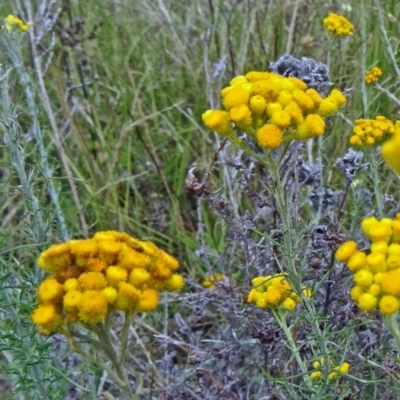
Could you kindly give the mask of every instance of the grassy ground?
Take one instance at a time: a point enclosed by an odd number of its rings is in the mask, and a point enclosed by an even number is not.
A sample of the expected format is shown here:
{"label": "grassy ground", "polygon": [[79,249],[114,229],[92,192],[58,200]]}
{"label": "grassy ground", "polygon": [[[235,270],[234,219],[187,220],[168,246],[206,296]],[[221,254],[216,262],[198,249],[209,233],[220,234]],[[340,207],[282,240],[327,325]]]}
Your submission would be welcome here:
{"label": "grassy ground", "polygon": [[[393,217],[399,209],[397,176],[371,151],[365,150],[365,166],[357,175],[341,207],[345,179],[333,164],[348,151],[353,122],[358,118],[374,118],[378,113],[396,121],[400,104],[389,96],[398,96],[398,76],[380,28],[376,1],[263,1],[259,0],[127,1],[74,2],[65,0],[51,4],[49,16],[32,20],[35,33],[43,32],[42,42],[36,48],[47,68],[43,75],[55,126],[51,122],[35,69],[28,34],[14,33],[27,81],[21,81],[20,69],[3,40],[1,58],[3,76],[13,66],[1,90],[9,95],[10,107],[1,107],[2,131],[9,130],[9,119],[17,121],[12,145],[6,139],[0,150],[2,186],[0,194],[1,272],[1,339],[3,382],[8,398],[38,398],[65,399],[123,398],[105,372],[73,355],[62,336],[39,337],[29,318],[34,306],[39,276],[34,262],[41,251],[50,244],[112,228],[151,241],[177,257],[187,285],[180,295],[165,295],[158,311],[138,317],[132,330],[127,366],[137,399],[251,399],[306,398],[345,399],[399,398],[398,383],[400,379],[394,346],[377,313],[364,314],[348,299],[352,279],[339,263],[325,263],[340,242],[330,243],[320,265],[312,268],[309,257],[316,227],[324,225],[330,234],[361,238],[359,224],[366,215],[377,214],[378,199],[383,197],[383,215]],[[300,158],[320,171],[319,187],[333,191],[336,201],[318,213],[313,210],[308,197],[313,186],[302,185],[293,198],[286,187],[289,208],[296,223],[292,233],[303,282],[315,288],[315,311],[291,318],[291,336],[311,372],[312,361],[322,356],[352,365],[348,376],[336,382],[316,384],[314,392],[308,387],[283,334],[270,312],[245,304],[252,277],[277,272],[276,258],[286,254],[279,245],[280,229],[267,171],[229,144],[215,157],[221,139],[204,126],[200,117],[205,110],[219,106],[219,91],[235,76],[253,70],[264,70],[284,53],[310,57],[329,66],[331,80],[339,90],[349,89],[346,107],[328,120],[325,136],[296,148],[286,167],[297,171]],[[400,5],[394,0],[382,2],[385,30],[398,61]],[[353,37],[330,38],[321,22],[330,11],[345,15],[355,26]],[[216,157],[208,182],[209,195],[201,199],[185,190],[185,180],[191,167],[200,181]],[[375,87],[367,87],[363,93],[363,72],[376,64],[384,71],[380,84],[390,95]],[[211,291],[200,286],[205,276],[218,271],[227,277],[222,289]],[[27,1],[18,9],[19,2],[0,1],[3,16],[12,13],[27,18]],[[226,161],[235,155],[252,173],[230,167]],[[328,285],[333,293],[328,311],[324,305]],[[44,28],[52,13],[57,19],[50,32]],[[20,180],[25,173],[32,197]],[[34,95],[34,108],[30,107],[27,89]],[[257,206],[256,193],[269,205]],[[320,340],[326,341],[325,352],[321,352]],[[16,150],[22,157],[22,163],[16,162]],[[51,192],[58,195],[58,208]],[[338,210],[344,209],[339,221]]]}

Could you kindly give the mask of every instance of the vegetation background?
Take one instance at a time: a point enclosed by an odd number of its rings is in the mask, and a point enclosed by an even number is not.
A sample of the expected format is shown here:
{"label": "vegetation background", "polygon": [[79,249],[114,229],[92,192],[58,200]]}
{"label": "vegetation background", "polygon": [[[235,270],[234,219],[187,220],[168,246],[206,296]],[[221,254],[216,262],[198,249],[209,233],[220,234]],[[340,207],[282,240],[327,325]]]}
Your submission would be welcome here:
{"label": "vegetation background", "polygon": [[[248,165],[248,160],[228,144],[218,155],[219,139],[201,124],[201,113],[218,105],[220,89],[235,76],[251,70],[263,71],[283,54],[311,57],[328,65],[331,79],[340,90],[349,89],[347,105],[329,121],[326,134],[313,144],[305,144],[299,151],[306,164],[319,167],[321,184],[335,194],[344,188],[344,178],[333,164],[347,152],[354,119],[381,114],[397,120],[399,79],[380,28],[377,7],[381,7],[386,32],[397,59],[400,36],[400,3],[395,0],[376,1],[252,0],[218,0],[18,1],[0,0],[2,18],[11,13],[28,21],[29,12],[37,16],[29,33],[18,33],[15,40],[24,65],[18,65],[3,41],[0,56],[3,77],[12,107],[1,106],[3,137],[10,117],[16,120],[20,130],[13,143],[23,157],[19,165],[7,140],[0,148],[1,171],[0,204],[0,334],[2,399],[71,399],[120,398],[118,391],[102,372],[71,353],[63,337],[39,338],[29,318],[34,305],[39,276],[34,261],[46,245],[108,229],[120,230],[153,242],[178,257],[188,287],[179,295],[166,295],[158,311],[138,318],[132,330],[128,362],[138,399],[273,399],[278,398],[399,399],[400,377],[393,348],[378,316],[363,314],[352,306],[348,296],[351,281],[343,272],[334,276],[334,298],[328,314],[323,316],[327,344],[334,343],[330,356],[351,363],[350,376],[313,393],[303,392],[299,376],[276,324],[268,312],[243,305],[252,278],[267,268],[260,257],[255,265],[248,262],[253,244],[278,231],[271,216],[268,191],[261,168],[253,167],[250,175],[226,162],[233,155]],[[338,227],[335,218],[338,203],[316,213],[308,197],[312,188],[304,184],[298,193],[303,228],[292,235],[310,240],[314,228],[324,223],[331,231],[353,237],[362,218],[373,210],[377,199],[374,184],[377,178],[387,214],[398,211],[398,180],[381,161],[358,172],[356,184],[349,192]],[[355,26],[353,37],[331,38],[321,23],[330,11],[345,15]],[[215,159],[207,185],[212,196],[204,200],[184,189],[189,169],[201,180],[210,169]],[[381,88],[368,88],[366,99],[362,92],[364,72],[375,64],[384,71]],[[211,291],[200,285],[207,275],[221,271],[227,278],[222,289]],[[298,325],[299,347],[312,364],[315,344]],[[311,268],[304,274],[310,282],[332,279],[330,265],[327,269]],[[35,51],[42,60],[42,88],[35,62]],[[267,211],[253,200],[258,196],[267,199]],[[25,172],[30,195],[21,181],[21,170]],[[306,246],[298,249],[307,267]],[[35,113],[27,96],[27,87],[33,95]],[[28,79],[24,82],[19,74],[21,68]]]}

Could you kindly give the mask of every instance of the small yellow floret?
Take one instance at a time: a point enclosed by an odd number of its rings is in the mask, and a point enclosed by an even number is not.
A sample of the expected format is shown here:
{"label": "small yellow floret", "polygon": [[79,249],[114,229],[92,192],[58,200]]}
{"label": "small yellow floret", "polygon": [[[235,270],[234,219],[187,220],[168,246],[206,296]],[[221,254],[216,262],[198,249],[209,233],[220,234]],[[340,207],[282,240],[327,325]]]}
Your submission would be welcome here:
{"label": "small yellow floret", "polygon": [[359,308],[366,312],[368,312],[372,311],[376,308],[378,301],[377,297],[369,293],[362,293],[357,302],[359,307]]}
{"label": "small yellow floret", "polygon": [[252,119],[251,112],[247,104],[241,104],[241,105],[233,107],[229,112],[229,114],[231,121],[235,123],[235,125],[244,131],[250,127],[252,123]]}
{"label": "small yellow floret", "polygon": [[233,132],[232,129],[231,123],[228,112],[220,110],[207,110],[202,116],[203,123],[209,128],[215,131],[220,135],[225,136],[229,135]]}
{"label": "small yellow floret", "polygon": [[54,278],[48,278],[43,281],[40,285],[38,289],[38,295],[39,301],[43,303],[46,302],[54,302],[60,301],[63,295],[63,286]]}
{"label": "small yellow floret", "polygon": [[113,304],[117,297],[118,292],[117,291],[114,287],[105,287],[101,292],[106,299],[109,304]]}
{"label": "small yellow floret", "polygon": [[338,248],[335,254],[335,256],[338,261],[345,262],[349,260],[352,255],[356,252],[357,248],[357,243],[354,241],[347,241]]}
{"label": "small yellow floret", "polygon": [[98,323],[105,318],[108,310],[108,304],[107,300],[101,292],[90,290],[83,293],[82,298],[79,304],[79,317],[82,322],[90,324],[94,324]]}
{"label": "small yellow floret", "polygon": [[324,98],[326,99],[323,99],[320,105],[318,110],[318,114],[323,117],[329,116],[333,114],[337,111],[338,107],[338,105],[330,99],[328,98]]}
{"label": "small yellow floret", "polygon": [[398,311],[400,307],[400,303],[398,299],[396,297],[389,295],[382,297],[379,303],[379,308],[383,315],[390,315]]}
{"label": "small yellow floret", "polygon": [[83,294],[81,291],[77,290],[71,290],[64,296],[63,301],[63,306],[65,311],[68,312],[72,313],[73,312],[77,312],[79,304],[80,304],[82,300]]}
{"label": "small yellow floret", "polygon": [[143,291],[143,292],[136,307],[137,311],[142,312],[148,312],[154,309],[158,306],[159,300],[159,296],[157,291],[153,289],[147,289]]}
{"label": "small yellow floret", "polygon": [[400,270],[396,269],[397,270],[394,270],[383,273],[382,278],[380,283],[381,285],[382,291],[386,293],[391,295],[396,296],[400,295]]}
{"label": "small yellow floret", "polygon": [[347,267],[352,271],[357,271],[364,268],[366,265],[366,260],[367,256],[366,253],[360,251],[356,251],[350,258],[347,263]]}
{"label": "small yellow floret", "polygon": [[62,244],[55,244],[51,246],[46,250],[40,254],[37,263],[40,268],[44,270],[53,274],[56,274],[61,268],[70,266],[72,261],[72,255],[71,257],[70,247],[69,243],[64,243]]}
{"label": "small yellow floret", "polygon": [[[106,273],[106,278],[108,283],[113,286],[118,286],[119,282],[124,282],[127,280],[128,276],[128,272],[126,269],[116,266],[111,266],[107,268]],[[137,270],[141,270],[143,269],[139,269]]]}
{"label": "small yellow floret", "polygon": [[131,272],[129,276],[129,283],[136,287],[140,287],[149,281],[151,277],[150,273],[146,270],[142,268],[134,268]]}
{"label": "small yellow floret", "polygon": [[74,278],[69,278],[71,279],[67,279],[64,284],[64,291],[67,292],[71,290],[77,290],[79,289],[79,285],[78,280]]}
{"label": "small yellow floret", "polygon": [[260,128],[257,132],[257,140],[259,145],[265,148],[270,149],[274,149],[278,147],[282,143],[283,137],[282,131],[276,126],[271,124],[267,124]]}
{"label": "small yellow floret", "polygon": [[277,305],[281,299],[282,297],[282,296],[281,292],[277,289],[273,287],[272,287],[267,290],[264,295],[266,300],[268,304],[273,305]]}
{"label": "small yellow floret", "polygon": [[386,258],[384,254],[377,252],[373,252],[368,255],[366,260],[370,270],[373,273],[381,272],[385,272],[386,270]]}
{"label": "small yellow floret", "polygon": [[367,288],[373,283],[374,277],[373,273],[370,271],[365,269],[361,269],[355,273],[354,278],[353,278],[356,285],[366,288]]}
{"label": "small yellow floret", "polygon": [[165,282],[164,286],[167,291],[177,291],[181,290],[184,286],[185,285],[184,280],[182,276],[178,274],[173,274],[171,278],[167,281]]}
{"label": "small yellow floret", "polygon": [[284,308],[289,311],[293,311],[296,307],[296,302],[292,299],[289,297],[287,297],[283,302],[282,304],[283,308]]}
{"label": "small yellow floret", "polygon": [[82,274],[81,274],[79,278],[78,277],[79,286],[82,291],[93,290],[101,290],[105,288],[107,283],[106,279],[102,273],[98,272],[87,272]]}
{"label": "small yellow floret", "polygon": [[283,130],[284,129],[288,127],[291,123],[291,119],[290,114],[283,110],[281,110],[273,113],[271,117],[271,124],[272,124]]}
{"label": "small yellow floret", "polygon": [[40,304],[34,311],[31,316],[33,323],[37,325],[47,325],[52,323],[57,319],[57,315],[58,315],[56,307],[52,304]]}
{"label": "small yellow floret", "polygon": [[359,297],[364,293],[364,288],[356,285],[351,289],[350,296],[352,300],[357,301],[358,301]]}

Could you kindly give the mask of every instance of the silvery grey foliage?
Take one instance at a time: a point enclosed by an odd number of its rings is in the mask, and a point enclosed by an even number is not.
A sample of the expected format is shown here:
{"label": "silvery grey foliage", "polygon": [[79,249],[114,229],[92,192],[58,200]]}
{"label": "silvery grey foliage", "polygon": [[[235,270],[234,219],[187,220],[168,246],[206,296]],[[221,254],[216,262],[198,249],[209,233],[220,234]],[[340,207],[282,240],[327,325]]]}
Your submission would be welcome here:
{"label": "silvery grey foliage", "polygon": [[354,177],[357,171],[360,167],[363,156],[363,152],[354,150],[350,148],[347,153],[341,158],[338,158],[334,166],[340,169],[346,179],[351,181]]}
{"label": "silvery grey foliage", "polygon": [[329,87],[334,84],[330,81],[328,67],[324,64],[307,57],[302,57],[300,60],[288,54],[284,54],[275,62],[270,62],[270,70],[283,76],[288,77],[296,77],[307,83],[308,87],[317,90],[320,94],[324,96],[329,92]]}
{"label": "silvery grey foliage", "polygon": [[338,197],[338,192],[323,188],[317,188],[319,189],[312,190],[309,195],[309,198],[312,204],[312,208],[314,212],[317,212],[321,206],[321,211],[326,212],[330,211],[335,205],[337,201]]}
{"label": "silvery grey foliage", "polygon": [[321,168],[319,164],[320,163],[310,164],[305,163],[303,159],[299,157],[298,164],[298,173],[299,183],[303,185],[315,186],[319,185],[321,177]]}

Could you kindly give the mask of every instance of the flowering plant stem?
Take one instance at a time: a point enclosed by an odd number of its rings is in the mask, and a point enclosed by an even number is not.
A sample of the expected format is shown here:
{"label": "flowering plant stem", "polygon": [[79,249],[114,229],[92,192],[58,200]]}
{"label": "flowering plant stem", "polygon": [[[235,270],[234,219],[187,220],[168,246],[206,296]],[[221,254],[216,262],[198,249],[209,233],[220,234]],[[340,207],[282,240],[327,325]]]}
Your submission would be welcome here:
{"label": "flowering plant stem", "polygon": [[[67,326],[62,332],[67,338],[73,350],[89,361],[105,370],[113,381],[118,385],[123,395],[123,399],[132,400],[136,398],[132,390],[128,375],[124,366],[127,346],[129,329],[131,325],[134,315],[134,311],[129,311],[125,313],[125,321],[120,336],[120,341],[119,352],[116,351],[111,341],[109,325],[107,321],[88,327],[88,329],[94,332],[97,336],[99,340],[94,339],[84,334],[69,330]],[[95,352],[102,351],[107,357],[112,366],[98,358],[92,356],[80,346],[77,343],[75,339],[79,339],[88,343]]]}
{"label": "flowering plant stem", "polygon": [[380,181],[378,173],[378,162],[376,154],[376,150],[374,147],[370,149],[370,156],[369,158],[371,162],[372,171],[373,175],[373,181],[374,191],[377,209],[378,214],[378,218],[383,218],[384,211],[383,208],[384,206],[382,200],[383,197],[381,192],[380,185]]}
{"label": "flowering plant stem", "polygon": [[[303,294],[301,277],[296,265],[296,254],[297,244],[292,241],[295,236],[295,227],[292,222],[294,220],[290,214],[290,210],[288,206],[289,202],[285,194],[285,177],[281,178],[279,171],[279,163],[274,160],[271,152],[266,152],[266,159],[263,164],[271,174],[272,178],[274,182],[272,194],[276,203],[276,208],[281,219],[282,226],[283,244],[282,248],[286,257],[286,270],[288,271],[290,280],[297,293],[301,295],[302,299],[305,304],[305,318],[311,326],[315,335],[318,343],[323,354],[328,354],[326,342],[316,317],[317,313],[313,301]],[[285,155],[281,154],[280,160]],[[283,151],[287,150],[286,146]]]}
{"label": "flowering plant stem", "polygon": [[313,390],[313,386],[307,370],[307,366],[303,361],[300,355],[292,334],[291,329],[287,324],[287,318],[288,312],[279,307],[275,309],[271,309],[275,319],[279,325],[282,329],[285,335],[287,340],[286,344],[289,349],[292,353],[298,364],[300,369],[303,374],[305,381],[311,390]]}
{"label": "flowering plant stem", "polygon": [[393,337],[395,341],[397,349],[397,355],[399,359],[400,357],[400,330],[397,321],[398,312],[388,315],[384,316],[384,321],[387,328]]}

